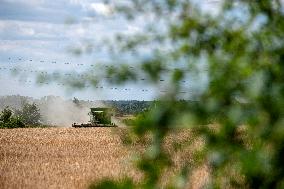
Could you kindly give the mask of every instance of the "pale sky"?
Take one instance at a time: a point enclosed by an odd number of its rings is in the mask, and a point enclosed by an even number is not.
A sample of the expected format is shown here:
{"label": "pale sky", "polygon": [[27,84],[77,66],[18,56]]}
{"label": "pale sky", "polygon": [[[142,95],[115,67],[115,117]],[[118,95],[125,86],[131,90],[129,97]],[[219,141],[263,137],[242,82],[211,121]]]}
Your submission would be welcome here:
{"label": "pale sky", "polygon": [[[145,92],[139,95],[131,85],[125,86],[119,86],[116,91],[106,87],[97,90],[89,89],[82,91],[69,90],[64,86],[56,82],[55,83],[41,86],[36,85],[35,78],[39,72],[43,72],[52,73],[53,71],[70,72],[75,71],[80,73],[89,68],[91,64],[109,59],[108,54],[100,49],[99,43],[102,39],[111,37],[118,32],[129,33],[140,29],[135,26],[130,25],[120,18],[113,18],[110,6],[105,4],[99,0],[95,1],[85,0],[62,0],[58,1],[42,0],[0,0],[0,87],[1,85],[0,95],[10,95],[17,94],[35,97],[41,97],[47,95],[57,95],[69,98],[76,96],[83,99],[150,99],[154,96]],[[83,47],[86,42],[97,45],[90,54],[77,57],[70,53],[69,50],[76,47]],[[11,74],[15,67],[20,74],[15,75]],[[72,24],[67,23],[72,22]]]}
{"label": "pale sky", "polygon": [[[116,86],[117,90],[111,89],[115,86],[103,86],[105,88],[96,90],[89,88],[83,91],[78,91],[70,90],[58,82],[46,84],[39,86],[35,83],[35,77],[40,73],[53,73],[54,71],[67,72],[75,71],[79,73],[84,71],[90,68],[90,66],[109,59],[108,53],[103,49],[101,49],[101,43],[102,39],[109,39],[117,33],[132,33],[140,31],[145,21],[142,20],[134,24],[130,24],[122,18],[113,16],[111,5],[104,4],[102,0],[60,0],[56,1],[46,0],[0,0],[0,95],[21,95],[39,98],[48,95],[52,95],[61,96],[67,98],[77,97],[83,99],[97,100],[98,99],[112,99],[116,100],[121,99],[128,100],[132,99],[143,100],[150,100],[160,95],[161,88],[153,88],[147,85],[131,84],[124,86]],[[70,53],[70,48],[79,47],[83,47],[87,44],[93,44],[94,46],[91,54],[87,54],[77,57]],[[11,74],[15,68],[19,74]]]}

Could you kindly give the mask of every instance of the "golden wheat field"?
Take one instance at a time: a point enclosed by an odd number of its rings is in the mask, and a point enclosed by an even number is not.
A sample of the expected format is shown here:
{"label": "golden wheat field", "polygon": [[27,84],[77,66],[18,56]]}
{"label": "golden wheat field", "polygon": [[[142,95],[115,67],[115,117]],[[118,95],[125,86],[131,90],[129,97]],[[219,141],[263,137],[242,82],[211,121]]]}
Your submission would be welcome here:
{"label": "golden wheat field", "polygon": [[104,177],[117,177],[122,176],[130,170],[127,164],[129,156],[128,152],[125,147],[121,144],[119,137],[109,128],[82,128],[78,129],[70,128],[34,128],[30,129],[12,129],[0,130],[0,188],[86,188],[91,181],[100,179]]}
{"label": "golden wheat field", "polygon": [[[0,188],[23,188],[27,189],[34,188],[87,188],[92,181],[98,181],[104,178],[122,178],[127,175],[139,179],[139,175],[131,163],[131,150],[123,145],[118,131],[122,128],[82,128],[78,129],[74,128],[31,128],[29,129],[4,129],[0,130]],[[207,168],[205,167],[197,170],[190,183],[189,188],[199,188],[202,184],[207,176]],[[178,167],[185,157],[190,158],[190,152],[186,155],[183,151],[182,155],[175,156],[173,160]]]}

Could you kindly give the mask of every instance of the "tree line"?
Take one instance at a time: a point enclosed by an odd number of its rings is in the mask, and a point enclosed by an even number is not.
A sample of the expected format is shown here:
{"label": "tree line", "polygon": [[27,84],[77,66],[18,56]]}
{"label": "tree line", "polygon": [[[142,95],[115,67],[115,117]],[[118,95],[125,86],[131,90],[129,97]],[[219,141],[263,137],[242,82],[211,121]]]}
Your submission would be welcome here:
{"label": "tree line", "polygon": [[[103,101],[97,101],[79,100],[77,97],[72,100],[65,100],[60,97],[54,96],[46,96],[39,99],[35,99],[30,97],[17,95],[12,95],[10,96],[4,96],[0,97],[0,109],[1,113],[0,128],[5,128],[28,127],[33,126],[52,125],[50,121],[50,117],[46,116],[49,111],[53,111],[54,107],[51,108],[55,101],[58,106],[64,106],[67,104],[74,104],[79,110],[85,108],[98,107],[102,106],[109,107],[114,109],[117,116],[130,115],[135,115],[148,110],[152,102],[150,101],[136,101],[138,100],[120,101],[109,100]],[[63,113],[62,116],[66,116]]]}
{"label": "tree line", "polygon": [[34,103],[28,104],[30,103],[24,103],[22,109],[17,109],[13,110],[7,106],[1,111],[0,116],[0,128],[20,128],[31,127],[42,126],[41,114],[40,113],[38,106]]}

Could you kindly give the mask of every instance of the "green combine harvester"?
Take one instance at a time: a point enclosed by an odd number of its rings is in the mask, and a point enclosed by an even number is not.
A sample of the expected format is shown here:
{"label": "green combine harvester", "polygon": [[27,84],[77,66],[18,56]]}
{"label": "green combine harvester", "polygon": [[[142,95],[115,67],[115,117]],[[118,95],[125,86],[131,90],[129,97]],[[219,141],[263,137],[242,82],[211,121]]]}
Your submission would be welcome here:
{"label": "green combine harvester", "polygon": [[74,123],[73,122],[72,127],[78,128],[79,127],[117,127],[113,122],[112,124],[111,118],[113,114],[113,111],[109,108],[90,108],[90,112],[87,114],[90,116],[90,120],[89,123],[84,123],[80,124]]}

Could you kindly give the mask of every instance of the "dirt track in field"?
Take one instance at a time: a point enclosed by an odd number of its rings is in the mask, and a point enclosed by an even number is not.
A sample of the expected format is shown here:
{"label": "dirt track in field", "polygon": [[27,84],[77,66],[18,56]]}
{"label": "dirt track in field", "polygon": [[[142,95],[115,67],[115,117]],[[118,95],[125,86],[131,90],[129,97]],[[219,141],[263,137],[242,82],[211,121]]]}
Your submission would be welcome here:
{"label": "dirt track in field", "polygon": [[0,130],[0,188],[72,188],[86,188],[91,181],[98,180],[107,177],[117,178],[121,177],[127,173],[131,173],[129,162],[130,155],[127,150],[122,144],[118,135],[114,133],[114,128],[82,128],[78,129],[72,128],[32,128],[30,129],[4,129]]}

